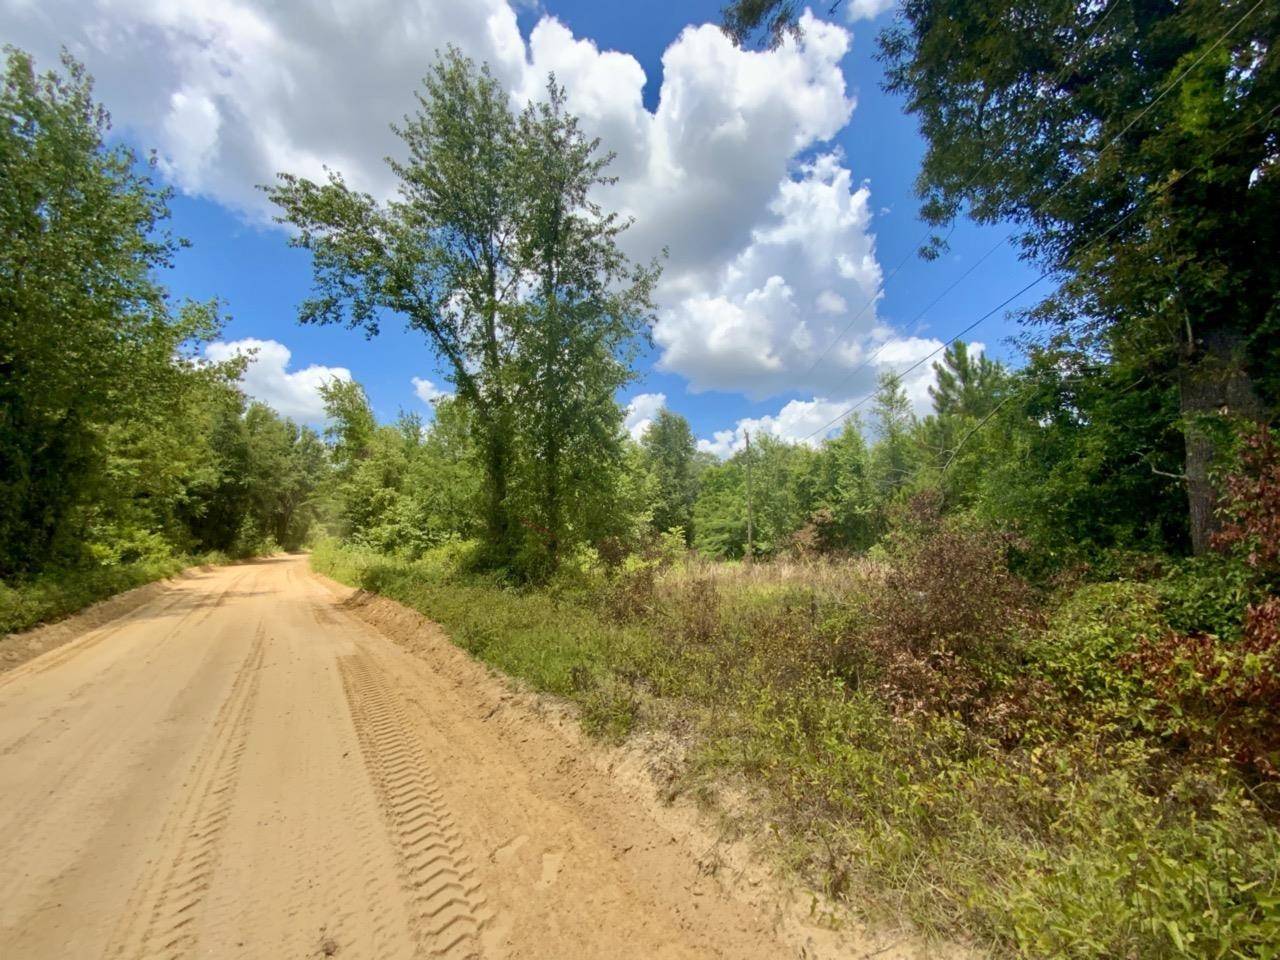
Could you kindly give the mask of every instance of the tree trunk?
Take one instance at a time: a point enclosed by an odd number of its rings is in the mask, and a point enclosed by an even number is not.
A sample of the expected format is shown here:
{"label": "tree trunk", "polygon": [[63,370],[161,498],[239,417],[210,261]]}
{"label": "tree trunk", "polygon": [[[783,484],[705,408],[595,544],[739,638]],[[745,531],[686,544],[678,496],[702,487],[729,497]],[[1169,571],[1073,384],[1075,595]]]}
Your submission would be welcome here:
{"label": "tree trunk", "polygon": [[1244,365],[1244,338],[1234,331],[1216,330],[1205,335],[1198,343],[1199,351],[1182,369],[1179,383],[1180,409],[1184,425],[1185,449],[1185,476],[1189,505],[1189,524],[1193,552],[1200,556],[1210,548],[1212,536],[1221,527],[1218,511],[1220,495],[1211,473],[1230,418],[1258,419],[1261,415],[1261,405]]}
{"label": "tree trunk", "polygon": [[495,435],[488,438],[485,459],[488,501],[486,505],[487,537],[493,557],[499,565],[507,566],[512,555],[511,532],[507,501],[507,489],[509,456],[505,437],[498,435],[504,428],[500,425],[494,425]]}

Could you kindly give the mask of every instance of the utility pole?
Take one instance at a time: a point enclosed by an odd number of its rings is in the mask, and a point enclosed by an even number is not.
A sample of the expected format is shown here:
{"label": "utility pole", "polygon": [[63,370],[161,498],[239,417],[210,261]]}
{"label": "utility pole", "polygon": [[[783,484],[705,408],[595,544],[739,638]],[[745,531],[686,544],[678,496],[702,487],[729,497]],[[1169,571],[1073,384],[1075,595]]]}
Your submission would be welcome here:
{"label": "utility pole", "polygon": [[752,474],[751,465],[751,451],[749,430],[744,430],[745,445],[747,520],[747,541],[745,557],[746,562],[752,562],[754,553],[753,522]]}

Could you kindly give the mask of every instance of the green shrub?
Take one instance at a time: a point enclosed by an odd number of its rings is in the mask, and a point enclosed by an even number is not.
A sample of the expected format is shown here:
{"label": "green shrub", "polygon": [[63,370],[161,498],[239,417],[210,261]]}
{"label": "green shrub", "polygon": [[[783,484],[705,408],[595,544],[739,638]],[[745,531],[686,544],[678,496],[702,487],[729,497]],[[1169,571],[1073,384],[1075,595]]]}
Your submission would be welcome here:
{"label": "green shrub", "polygon": [[[997,553],[973,551],[975,533],[959,528],[944,541],[922,531],[932,554],[895,546],[879,560],[807,566],[782,563],[705,565],[696,561],[626,560],[608,575],[589,563],[549,589],[515,589],[495,577],[467,573],[464,547],[407,562],[326,544],[312,556],[317,568],[353,585],[375,588],[439,621],[462,646],[496,668],[577,703],[587,732],[611,741],[656,721],[670,725],[693,747],[678,783],[683,790],[712,790],[727,777],[748,788],[756,803],[738,808],[773,836],[787,862],[833,896],[945,935],[965,932],[1000,952],[1061,957],[1268,957],[1277,938],[1280,834],[1254,802],[1235,768],[1212,757],[1178,754],[1161,735],[1158,690],[1132,661],[1147,639],[1169,634],[1164,585],[1119,582],[1073,587],[1039,616],[1024,585],[1001,570]],[[884,667],[895,635],[892,625],[904,625],[901,647],[932,672],[948,671],[961,661],[976,681],[963,704],[938,695],[924,711],[903,710],[901,679]],[[950,569],[976,556],[979,562],[959,579],[972,598],[942,587]],[[987,622],[1001,611],[1014,611],[1002,624]]]}
{"label": "green shrub", "polygon": [[1159,636],[1169,629],[1163,616],[1160,590],[1152,585],[1128,582],[1088,584],[1070,592],[1051,613],[1045,629],[1031,634],[1026,651],[1026,669],[1048,681],[1055,692],[1062,698],[1062,709],[1071,711],[1076,720],[1086,719],[1076,712],[1082,705],[1100,713],[1107,721],[1119,723],[1136,718],[1145,707],[1146,688],[1134,674],[1123,666],[1124,658],[1133,653],[1144,637]]}
{"label": "green shrub", "polygon": [[1227,638],[1238,635],[1246,607],[1258,594],[1256,573],[1242,558],[1217,554],[1208,555],[1182,560],[1154,585],[1159,595],[1166,620],[1171,628],[1186,633],[1207,633]]}
{"label": "green shrub", "polygon": [[23,630],[64,617],[107,597],[173,575],[190,563],[189,559],[169,558],[128,564],[81,569],[47,571],[37,577],[23,581],[0,585],[0,635]]}

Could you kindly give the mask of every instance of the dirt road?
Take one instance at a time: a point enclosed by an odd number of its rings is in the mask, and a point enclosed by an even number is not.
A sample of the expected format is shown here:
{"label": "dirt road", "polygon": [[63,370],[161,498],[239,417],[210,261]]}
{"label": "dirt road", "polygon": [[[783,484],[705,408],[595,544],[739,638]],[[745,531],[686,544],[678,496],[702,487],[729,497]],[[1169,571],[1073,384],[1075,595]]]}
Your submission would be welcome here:
{"label": "dirt road", "polygon": [[0,676],[0,956],[9,960],[104,958],[413,958],[774,958],[798,955],[764,911],[722,893],[680,835],[635,800],[636,787],[606,773],[551,719],[539,719],[475,663],[438,636],[396,643],[345,608],[342,595],[310,574],[303,558],[279,558],[206,572],[158,586],[142,605]]}

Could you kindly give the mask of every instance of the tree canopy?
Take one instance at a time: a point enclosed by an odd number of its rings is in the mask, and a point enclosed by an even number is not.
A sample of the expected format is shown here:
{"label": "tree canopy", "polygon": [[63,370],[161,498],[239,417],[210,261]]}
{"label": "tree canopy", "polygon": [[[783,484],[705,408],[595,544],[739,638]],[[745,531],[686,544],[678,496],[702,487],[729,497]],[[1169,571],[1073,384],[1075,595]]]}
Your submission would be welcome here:
{"label": "tree canopy", "polygon": [[184,244],[165,230],[169,191],[154,184],[152,166],[110,140],[110,116],[93,98],[92,82],[80,64],[64,55],[61,72],[37,73],[28,54],[8,48],[0,100],[0,262],[0,577],[25,576],[49,567],[126,562],[154,555],[208,550],[247,551],[270,539],[290,547],[301,543],[314,516],[313,494],[328,464],[316,433],[284,420],[263,406],[249,406],[234,383],[243,361],[212,365],[200,356],[202,345],[219,332],[222,320],[217,302],[173,306],[158,276]]}
{"label": "tree canopy", "polygon": [[550,80],[545,98],[517,114],[493,74],[451,49],[442,55],[425,78],[418,111],[397,128],[408,156],[390,163],[400,182],[399,197],[385,204],[349,189],[336,171],[323,185],[285,173],[268,192],[281,211],[280,219],[298,228],[294,242],[312,252],[317,293],[299,311],[303,322],[343,322],[376,333],[385,314],[397,315],[423,334],[444,362],[467,412],[484,468],[485,540],[491,565],[528,572],[554,568],[565,547],[606,532],[621,462],[621,417],[613,393],[632,376],[626,350],[647,328],[654,269],[632,266],[616,245],[625,225],[593,203],[591,189],[604,181],[608,159],[565,110],[563,92]]}

